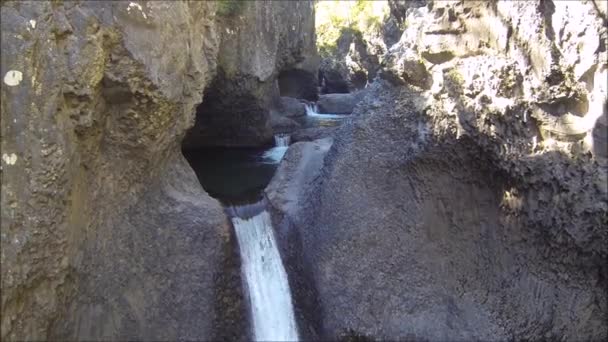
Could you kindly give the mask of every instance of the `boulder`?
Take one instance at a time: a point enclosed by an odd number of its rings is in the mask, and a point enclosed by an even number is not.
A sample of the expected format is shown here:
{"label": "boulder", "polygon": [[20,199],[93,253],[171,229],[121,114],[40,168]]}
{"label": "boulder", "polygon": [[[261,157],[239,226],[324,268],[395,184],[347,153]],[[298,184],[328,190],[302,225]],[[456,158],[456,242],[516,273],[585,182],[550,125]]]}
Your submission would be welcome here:
{"label": "boulder", "polygon": [[300,124],[293,120],[287,117],[282,116],[275,111],[270,111],[270,123],[274,134],[281,133],[290,133],[296,130],[300,127]]}
{"label": "boulder", "polygon": [[[601,340],[607,335],[606,320],[605,266],[600,262],[605,253],[600,223],[606,212],[604,204],[596,205],[605,195],[605,189],[581,187],[580,178],[601,183],[605,173],[583,160],[575,161],[560,153],[547,153],[530,157],[528,152],[511,147],[517,158],[502,158],[500,151],[506,139],[476,133],[462,114],[458,119],[451,112],[423,111],[425,101],[419,91],[405,87],[393,87],[381,81],[359,105],[358,114],[342,126],[333,137],[334,143],[324,159],[317,182],[306,183],[305,195],[293,196],[288,176],[270,192],[286,226],[280,229],[298,250],[313,276],[319,311],[323,312],[321,339],[336,339],[346,335],[388,340],[469,340],[536,339]],[[469,128],[469,135],[458,137],[447,129],[460,119]],[[558,184],[568,189],[556,202],[552,190]],[[558,213],[550,207],[534,204],[541,198],[561,207]],[[568,165],[568,172],[555,174],[556,165]],[[526,177],[517,177],[517,170],[535,170]],[[514,133],[519,121],[503,122]],[[577,240],[564,238],[572,232]],[[575,306],[576,316],[567,312]],[[489,119],[484,111],[480,120]]]}
{"label": "boulder", "polygon": [[293,142],[304,141],[312,141],[325,138],[332,136],[339,127],[327,127],[321,126],[319,127],[315,127],[300,129],[296,131],[292,134],[291,139]]}
{"label": "boulder", "polygon": [[337,58],[332,57],[322,59],[319,69],[319,74],[321,90],[321,94],[334,93],[349,93],[349,71],[345,63]]}
{"label": "boulder", "polygon": [[319,113],[330,114],[351,114],[357,104],[361,99],[361,94],[357,93],[349,93],[347,94],[330,94],[320,95],[317,104]]}
{"label": "boulder", "polygon": [[304,63],[315,54],[313,2],[238,2],[239,15],[219,12],[220,2],[41,2],[3,1],[1,6],[2,52],[1,119],[2,172],[1,201],[1,340],[250,340],[236,247],[221,205],[204,191],[181,153],[180,142],[195,120],[195,109],[199,106],[197,132],[206,129],[205,143],[242,143],[237,134],[250,145],[273,137],[268,112],[270,101],[279,94],[276,78],[278,72]]}
{"label": "boulder", "polygon": [[[184,148],[195,148],[205,146],[262,146],[272,140],[269,110],[275,106],[280,95],[316,99],[316,79],[318,60],[314,36],[314,11],[311,1],[288,2],[228,1],[216,2],[222,6],[234,7],[234,10],[218,18],[221,42],[217,56],[217,72],[205,92],[204,100],[197,110],[195,126],[190,130],[184,144]],[[212,40],[213,37],[204,37],[203,41]]]}
{"label": "boulder", "polygon": [[306,115],[306,110],[305,103],[295,98],[281,96],[280,101],[280,107],[279,111],[280,115],[287,117],[298,117]]}

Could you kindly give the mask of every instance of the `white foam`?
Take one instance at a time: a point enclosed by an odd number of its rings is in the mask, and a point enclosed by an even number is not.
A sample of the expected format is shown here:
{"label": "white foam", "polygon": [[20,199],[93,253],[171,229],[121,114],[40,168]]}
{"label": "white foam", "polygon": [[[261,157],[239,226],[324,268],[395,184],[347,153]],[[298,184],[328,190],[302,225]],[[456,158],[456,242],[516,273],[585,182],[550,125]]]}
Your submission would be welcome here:
{"label": "white foam", "polygon": [[248,293],[253,323],[254,339],[258,341],[298,341],[298,335],[287,275],[282,263],[274,235],[270,215],[265,210],[257,215],[246,219],[237,217],[232,218],[239,246],[243,273]]}

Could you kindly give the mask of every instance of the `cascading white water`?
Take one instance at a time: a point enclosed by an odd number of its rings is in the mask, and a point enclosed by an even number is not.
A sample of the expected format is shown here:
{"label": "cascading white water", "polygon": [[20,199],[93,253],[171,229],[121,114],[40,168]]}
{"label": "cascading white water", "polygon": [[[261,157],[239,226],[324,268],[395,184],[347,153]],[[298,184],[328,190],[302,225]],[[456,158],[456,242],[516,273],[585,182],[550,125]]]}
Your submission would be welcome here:
{"label": "cascading white water", "polygon": [[290,140],[291,139],[290,135],[286,134],[276,134],[278,135],[274,135],[275,145],[275,146],[280,147],[282,147],[289,146]]}
{"label": "cascading white water", "polygon": [[278,134],[274,135],[275,147],[268,150],[262,155],[262,159],[266,162],[275,163],[279,162],[283,157],[288,149],[291,138],[289,134]]}
{"label": "cascading white water", "polygon": [[318,115],[318,108],[316,103],[311,104],[307,103],[305,104],[306,114],[310,116],[314,115]]}
{"label": "cascading white water", "polygon": [[312,103],[312,104],[307,103],[305,104],[306,112],[307,116],[312,117],[327,119],[343,119],[347,117],[349,115],[337,114],[322,114],[318,112],[318,107],[316,103]]}
{"label": "cascading white water", "polygon": [[[255,216],[247,218],[243,218],[236,216],[232,218],[239,246],[242,263],[242,268],[248,291],[253,322],[254,338],[258,341],[298,341],[298,335],[289,286],[286,272],[283,266],[274,236],[271,220],[267,211],[263,210]],[[248,217],[242,214],[251,209],[252,205],[233,208],[231,210],[243,217]],[[258,206],[262,204],[254,204]]]}

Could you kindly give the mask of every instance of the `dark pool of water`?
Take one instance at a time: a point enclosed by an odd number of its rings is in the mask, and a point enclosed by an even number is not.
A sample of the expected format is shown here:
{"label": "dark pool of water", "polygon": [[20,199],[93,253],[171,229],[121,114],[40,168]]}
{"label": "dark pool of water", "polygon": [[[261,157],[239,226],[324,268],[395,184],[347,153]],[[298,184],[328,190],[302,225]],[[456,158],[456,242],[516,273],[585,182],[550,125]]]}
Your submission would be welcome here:
{"label": "dark pool of water", "polygon": [[[268,146],[261,148],[211,147],[194,150],[183,151],[184,155],[191,165],[204,189],[212,196],[216,198],[226,205],[254,203],[261,199],[263,191],[272,178],[287,148],[281,147]],[[314,114],[295,119],[305,128],[316,127],[331,127],[339,125],[346,116],[338,115]]]}
{"label": "dark pool of water", "polygon": [[203,149],[186,151],[183,152],[196,174],[204,189],[212,196],[227,204],[238,204],[255,202],[261,198],[262,192],[272,178],[287,147],[243,148],[211,147]]}

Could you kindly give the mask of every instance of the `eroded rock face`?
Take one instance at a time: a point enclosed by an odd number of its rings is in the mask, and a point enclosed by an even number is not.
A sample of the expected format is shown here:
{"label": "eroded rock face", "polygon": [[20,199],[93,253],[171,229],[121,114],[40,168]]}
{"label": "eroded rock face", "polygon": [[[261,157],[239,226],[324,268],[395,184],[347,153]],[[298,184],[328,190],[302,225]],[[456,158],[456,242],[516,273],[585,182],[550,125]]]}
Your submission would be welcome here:
{"label": "eroded rock face", "polygon": [[[604,323],[606,317],[605,248],[593,241],[603,240],[604,190],[599,187],[605,174],[585,163],[577,164],[561,153],[550,152],[520,159],[535,173],[528,175],[530,184],[509,173],[495,160],[496,156],[479,146],[471,136],[447,137],[437,133],[421,110],[418,94],[386,86],[371,93],[382,101],[383,106],[361,105],[357,111],[360,118],[339,128],[334,146],[325,159],[325,166],[306,204],[285,220],[293,223],[289,231],[301,241],[304,259],[312,269],[314,289],[318,292],[325,338],[334,338],[352,330],[358,334],[382,339],[477,340],[552,338],[601,340],[607,333]],[[567,191],[555,191],[556,184],[577,189]],[[597,186],[584,186],[581,179]],[[578,230],[577,239],[569,235]]]}
{"label": "eroded rock face", "polygon": [[[206,194],[180,153],[182,137],[193,123],[195,109],[212,79],[226,75],[235,82],[240,74],[250,82],[269,82],[282,66],[298,64],[301,54],[295,51],[310,39],[314,43],[314,35],[301,21],[296,29],[285,22],[279,35],[272,31],[287,6],[276,3],[256,3],[253,15],[236,20],[230,29],[217,23],[215,2],[31,2],[2,2],[2,99],[1,103],[2,139],[2,340],[84,339],[89,340],[143,339],[188,340],[221,339],[246,339],[248,328],[240,291],[240,275],[229,225],[219,203]],[[233,34],[240,25],[247,25],[247,32]],[[262,39],[267,49],[253,48]],[[238,57],[229,62],[227,52]],[[220,74],[215,72],[219,60]]]}
{"label": "eroded rock face", "polygon": [[322,93],[346,93],[353,91],[362,89],[375,78],[380,66],[380,56],[386,52],[386,46],[381,38],[370,34],[363,34],[357,31],[344,28],[337,42],[337,47],[335,53],[322,59],[319,67],[319,71]]}
{"label": "eroded rock face", "polygon": [[[189,133],[184,144],[184,148],[194,148],[207,145],[242,146],[256,146],[272,141],[272,128],[270,122],[269,109],[277,104],[280,94],[278,78],[281,71],[300,72],[307,75],[316,75],[317,63],[314,30],[313,1],[295,2],[244,2],[238,12],[226,17],[220,17],[218,23],[222,31],[220,50],[218,56],[218,76],[209,87],[203,103],[198,109],[196,124]],[[293,90],[294,94],[286,90],[284,96],[300,96],[316,98],[316,83],[300,91]],[[315,78],[311,76],[309,82],[314,82]],[[312,94],[305,89],[312,89]]]}
{"label": "eroded rock face", "polygon": [[358,105],[352,119],[338,129],[319,176],[297,213],[289,214],[289,231],[300,243],[318,295],[324,339],[352,333],[388,340],[477,340],[525,339],[601,340],[608,337],[606,293],[608,274],[605,261],[608,255],[606,221],[608,216],[607,167],[598,146],[606,146],[597,126],[605,126],[606,79],[605,20],[600,2],[431,2],[407,8],[404,15],[408,25],[400,41],[387,55],[383,77],[389,81],[371,86],[365,100]]}

